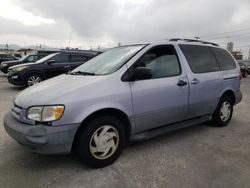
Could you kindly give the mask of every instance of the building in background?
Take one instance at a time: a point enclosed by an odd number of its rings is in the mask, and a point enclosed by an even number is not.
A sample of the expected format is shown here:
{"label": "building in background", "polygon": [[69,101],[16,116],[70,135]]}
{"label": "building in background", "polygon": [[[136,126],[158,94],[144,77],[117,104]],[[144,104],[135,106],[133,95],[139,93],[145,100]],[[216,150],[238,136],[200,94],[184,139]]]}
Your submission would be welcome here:
{"label": "building in background", "polygon": [[53,53],[55,53],[61,51],[60,49],[49,49],[51,48],[45,49],[46,48],[38,49],[27,48],[23,48],[16,51],[19,53],[20,53],[21,57],[25,56],[26,55],[34,55],[32,54],[47,55]]}
{"label": "building in background", "polygon": [[231,52],[235,59],[238,60],[243,60],[243,53],[240,51],[233,51]]}
{"label": "building in background", "polygon": [[227,50],[232,53],[233,52],[233,48],[234,44],[233,42],[228,42],[227,45]]}
{"label": "building in background", "polygon": [[228,42],[227,45],[227,49],[230,53],[231,51],[232,56],[233,55],[236,60],[242,60],[243,58],[243,53],[240,51],[234,51],[233,47],[234,49],[234,43],[232,42]]}

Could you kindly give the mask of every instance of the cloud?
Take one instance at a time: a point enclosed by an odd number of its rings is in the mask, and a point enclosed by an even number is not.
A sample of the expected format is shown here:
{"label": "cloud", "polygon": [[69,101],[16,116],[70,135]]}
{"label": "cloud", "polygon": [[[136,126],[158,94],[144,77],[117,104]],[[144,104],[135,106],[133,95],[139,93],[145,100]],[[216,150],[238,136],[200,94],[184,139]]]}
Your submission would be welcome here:
{"label": "cloud", "polygon": [[30,12],[24,10],[14,4],[11,3],[11,1],[3,1],[2,3],[1,1],[0,12],[0,17],[18,21],[19,22],[23,23],[25,25],[35,26],[43,24],[53,24],[55,21],[53,19],[45,18],[41,16],[36,16]]}
{"label": "cloud", "polygon": [[[97,0],[57,0],[59,1],[43,0],[36,1],[32,0],[16,0],[16,5],[25,11],[29,12],[33,15],[54,20],[54,24],[44,26],[41,24],[35,27],[23,26],[19,25],[20,28],[7,28],[4,32],[18,34],[17,31],[22,35],[27,35],[43,38],[45,42],[56,38],[58,44],[65,45],[65,41],[68,41],[70,31],[72,34],[72,45],[92,46],[103,45],[111,46],[120,42],[123,44],[158,40],[175,37],[191,37],[236,30],[247,27],[250,22],[250,16],[246,8],[250,6],[249,0],[240,0],[236,1],[230,0],[187,0],[183,1],[179,0],[175,1],[169,0],[107,0],[103,1]],[[216,42],[225,43],[227,39],[216,39]],[[233,39],[238,42],[243,42],[247,39]]]}

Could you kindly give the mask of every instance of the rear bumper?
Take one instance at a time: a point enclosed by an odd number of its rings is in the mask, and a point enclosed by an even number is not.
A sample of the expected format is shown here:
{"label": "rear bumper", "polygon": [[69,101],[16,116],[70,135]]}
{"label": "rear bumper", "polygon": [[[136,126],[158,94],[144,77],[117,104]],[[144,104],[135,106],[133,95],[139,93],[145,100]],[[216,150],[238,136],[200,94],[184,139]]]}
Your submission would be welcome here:
{"label": "rear bumper", "polygon": [[235,105],[241,102],[242,98],[242,94],[241,91],[237,91],[239,92],[235,92]]}
{"label": "rear bumper", "polygon": [[22,145],[26,146],[29,149],[36,153],[46,154],[50,154],[69,153],[71,150],[75,134],[80,124],[76,124],[57,126],[36,125],[35,126],[31,125],[24,124],[17,121],[12,117],[11,112],[10,112],[5,115],[4,120],[4,127],[7,133],[18,142]]}

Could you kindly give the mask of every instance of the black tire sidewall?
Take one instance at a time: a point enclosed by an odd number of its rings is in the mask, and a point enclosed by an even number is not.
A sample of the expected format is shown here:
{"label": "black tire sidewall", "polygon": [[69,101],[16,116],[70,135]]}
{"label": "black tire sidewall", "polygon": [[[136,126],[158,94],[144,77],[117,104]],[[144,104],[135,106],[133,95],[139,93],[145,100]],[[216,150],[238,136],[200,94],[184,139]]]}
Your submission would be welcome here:
{"label": "black tire sidewall", "polygon": [[3,68],[2,71],[3,73],[7,74],[8,72],[8,66],[7,68]]}
{"label": "black tire sidewall", "polygon": [[[225,95],[226,96],[222,96],[222,98],[220,100],[215,112],[214,111],[213,118],[213,122],[215,126],[222,127],[227,126],[231,120],[233,113],[233,104],[232,100],[229,96]],[[225,101],[229,102],[229,103],[231,106],[231,111],[230,116],[227,121],[222,121],[220,115],[221,106]]]}
{"label": "black tire sidewall", "polygon": [[[125,131],[122,122],[118,119],[114,117],[110,116],[102,116],[104,117],[99,117],[90,121],[85,125],[86,127],[82,129],[79,138],[77,145],[77,150],[80,157],[83,162],[88,166],[95,168],[99,168],[104,167],[114,162],[120,155],[121,154],[125,144]],[[103,160],[95,158],[91,153],[90,150],[89,146],[90,140],[95,131],[103,125],[109,125],[114,127],[117,131],[119,135],[119,144],[114,154],[108,158]]]}

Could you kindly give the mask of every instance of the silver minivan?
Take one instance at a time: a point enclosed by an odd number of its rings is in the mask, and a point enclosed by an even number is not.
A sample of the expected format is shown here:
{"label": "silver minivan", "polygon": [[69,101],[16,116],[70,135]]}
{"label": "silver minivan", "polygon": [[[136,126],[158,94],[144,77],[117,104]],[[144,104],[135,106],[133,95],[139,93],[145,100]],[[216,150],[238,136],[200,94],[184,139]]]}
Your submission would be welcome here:
{"label": "silver minivan", "polygon": [[49,154],[68,153],[75,149],[85,164],[96,168],[108,165],[115,161],[121,153],[126,143],[150,138],[177,129],[208,121],[219,127],[225,126],[230,122],[233,112],[233,106],[241,101],[242,95],[240,89],[240,68],[230,53],[213,43],[183,39],[174,39],[155,43],[123,46],[111,49],[99,55],[72,71],[40,83],[24,90],[15,97],[10,112],[4,117],[4,126],[8,134],[20,143],[36,153]]}

